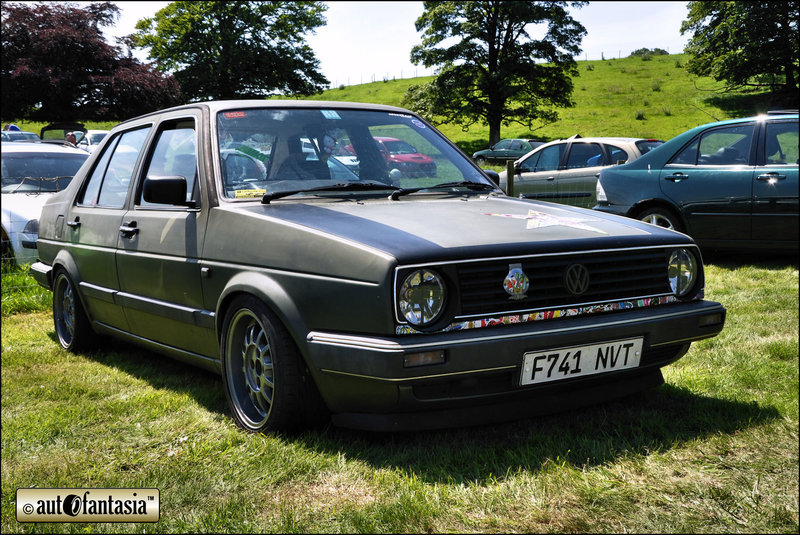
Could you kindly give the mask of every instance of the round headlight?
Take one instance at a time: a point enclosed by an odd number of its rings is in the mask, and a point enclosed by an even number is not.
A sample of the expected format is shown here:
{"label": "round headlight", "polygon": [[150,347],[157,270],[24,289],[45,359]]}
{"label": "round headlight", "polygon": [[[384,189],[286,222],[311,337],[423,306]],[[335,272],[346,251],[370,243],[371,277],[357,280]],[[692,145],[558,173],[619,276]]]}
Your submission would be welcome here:
{"label": "round headlight", "polygon": [[698,270],[698,264],[693,254],[685,249],[677,249],[671,253],[668,268],[668,276],[671,288],[674,294],[679,297],[684,297],[693,287],[697,278]]}
{"label": "round headlight", "polygon": [[414,271],[405,277],[400,288],[398,302],[400,310],[404,318],[411,324],[420,326],[430,324],[438,318],[444,308],[445,298],[445,284],[442,278],[435,272],[427,269],[420,269]]}

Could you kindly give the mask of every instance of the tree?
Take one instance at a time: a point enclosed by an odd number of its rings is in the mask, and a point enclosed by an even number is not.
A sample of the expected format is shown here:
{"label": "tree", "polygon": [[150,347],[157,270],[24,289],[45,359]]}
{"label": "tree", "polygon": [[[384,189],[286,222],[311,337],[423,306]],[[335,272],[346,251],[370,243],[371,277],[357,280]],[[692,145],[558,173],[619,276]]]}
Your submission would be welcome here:
{"label": "tree", "polygon": [[[491,145],[499,141],[501,124],[519,123],[531,129],[535,121],[553,122],[558,118],[554,107],[567,107],[573,105],[570,97],[573,90],[572,76],[579,74],[573,56],[580,54],[579,44],[587,30],[568,14],[565,2],[503,1],[424,1],[424,13],[416,20],[416,29],[423,32],[423,44],[412,47],[411,62],[429,67],[438,66],[437,75],[429,84],[409,88],[404,103],[432,120],[462,124],[465,129],[479,121],[489,125]],[[535,39],[528,33],[541,31],[543,38]],[[573,7],[581,7],[586,2],[572,2]]]}
{"label": "tree", "polygon": [[788,92],[797,92],[798,66],[798,10],[800,2],[780,0],[755,2],[731,1],[701,1],[688,3],[689,14],[681,26],[681,33],[691,32],[692,36],[684,50],[693,56],[686,64],[689,72],[702,76],[710,76],[719,81],[724,81],[733,89],[749,86],[782,86]]}
{"label": "tree", "polygon": [[275,91],[309,94],[321,91],[330,83],[318,70],[319,62],[303,38],[304,34],[325,23],[323,12],[328,8],[320,2],[257,2],[245,1],[211,2],[177,1],[157,12],[154,17],[140,20],[133,38],[136,47],[149,49],[149,58],[155,60],[161,69],[174,72],[184,94],[191,100],[247,98],[263,97]]}
{"label": "tree", "polygon": [[138,61],[129,54],[125,56],[122,47],[110,45],[103,37],[101,27],[113,24],[120,11],[112,2],[94,3],[82,9],[68,3],[13,4],[3,2],[2,7],[2,116],[8,118],[28,118],[49,121],[85,119],[96,120],[114,120],[127,118],[178,103],[179,89],[175,80]]}

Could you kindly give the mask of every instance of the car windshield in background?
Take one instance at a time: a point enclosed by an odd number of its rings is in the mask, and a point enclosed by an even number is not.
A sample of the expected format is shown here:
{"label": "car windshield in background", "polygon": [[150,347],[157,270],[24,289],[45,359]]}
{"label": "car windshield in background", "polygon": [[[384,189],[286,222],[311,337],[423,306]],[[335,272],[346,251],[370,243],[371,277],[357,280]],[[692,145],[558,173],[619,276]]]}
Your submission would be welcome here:
{"label": "car windshield in background", "polygon": [[[284,197],[286,192],[307,192],[326,196],[326,186],[335,194],[380,194],[381,186],[385,186],[386,193],[399,188],[424,190],[443,184],[473,183],[491,185],[487,179],[440,135],[418,119],[408,114],[344,109],[283,109],[268,108],[227,111],[218,114],[216,123],[222,174],[221,178],[223,195],[230,199],[259,198],[268,194],[272,199]],[[475,190],[458,185],[451,189],[467,192]],[[359,188],[353,182],[364,184],[369,187]]]}
{"label": "car windshield in background", "polygon": [[43,191],[50,192],[63,190],[87,158],[87,155],[77,154],[8,153],[3,155],[2,162],[2,193],[26,193]]}
{"label": "car windshield in background", "polygon": [[665,143],[661,140],[655,140],[649,139],[651,140],[640,140],[636,142],[636,145],[639,149],[642,155],[659,146]]}

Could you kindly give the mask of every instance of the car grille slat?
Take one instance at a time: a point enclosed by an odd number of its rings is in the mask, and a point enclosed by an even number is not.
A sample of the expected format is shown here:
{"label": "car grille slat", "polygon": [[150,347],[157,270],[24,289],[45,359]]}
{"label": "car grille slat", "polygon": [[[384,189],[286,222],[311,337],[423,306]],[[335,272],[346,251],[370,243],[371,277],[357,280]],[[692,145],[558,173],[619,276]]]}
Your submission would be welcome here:
{"label": "car grille slat", "polygon": [[[664,249],[591,253],[580,255],[573,254],[553,255],[539,258],[507,259],[460,264],[457,268],[458,287],[461,300],[459,316],[473,316],[515,311],[536,310],[574,306],[581,304],[608,302],[670,294],[670,289],[667,274],[667,256]],[[524,299],[514,300],[504,291],[503,282],[512,264],[519,264],[530,281],[530,286]],[[583,264],[589,272],[590,284],[586,292],[577,296],[567,290],[564,279],[565,271],[574,264]]]}

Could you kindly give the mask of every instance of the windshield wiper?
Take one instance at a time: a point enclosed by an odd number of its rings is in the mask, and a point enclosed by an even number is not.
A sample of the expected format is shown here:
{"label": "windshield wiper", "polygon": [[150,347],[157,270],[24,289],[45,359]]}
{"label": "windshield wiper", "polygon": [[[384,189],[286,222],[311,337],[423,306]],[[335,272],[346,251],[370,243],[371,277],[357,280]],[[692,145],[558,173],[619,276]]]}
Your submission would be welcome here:
{"label": "windshield wiper", "polygon": [[341,190],[356,191],[385,190],[399,190],[399,188],[394,186],[378,182],[348,182],[344,183],[339,183],[311,188],[280,191],[272,193],[267,193],[263,195],[261,202],[269,205],[270,201],[297,194],[322,191],[343,191]]}
{"label": "windshield wiper", "polygon": [[458,181],[445,183],[432,186],[428,186],[413,188],[408,188],[398,189],[389,196],[393,200],[398,200],[401,196],[418,192],[424,190],[459,187],[465,187],[471,190],[478,191],[496,190],[496,186],[488,184],[469,181]]}

